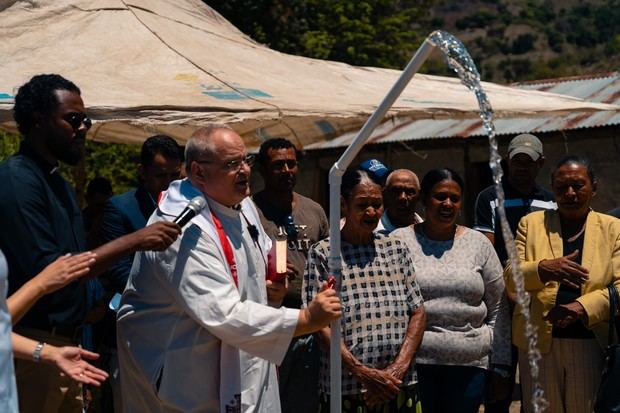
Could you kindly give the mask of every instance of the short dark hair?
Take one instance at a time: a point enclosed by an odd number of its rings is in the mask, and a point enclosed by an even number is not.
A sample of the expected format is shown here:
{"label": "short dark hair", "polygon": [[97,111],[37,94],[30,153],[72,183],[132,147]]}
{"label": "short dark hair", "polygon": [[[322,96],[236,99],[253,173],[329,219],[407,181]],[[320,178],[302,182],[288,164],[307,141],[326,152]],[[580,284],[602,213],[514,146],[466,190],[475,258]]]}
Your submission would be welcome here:
{"label": "short dark hair", "polygon": [[422,196],[428,196],[436,184],[444,180],[452,180],[458,184],[462,193],[464,190],[464,182],[460,176],[453,170],[449,168],[437,168],[439,169],[434,169],[426,173],[421,182],[421,189],[420,191]]}
{"label": "short dark hair", "polygon": [[140,161],[142,166],[148,166],[152,165],[154,159],[157,154],[161,154],[166,159],[178,160],[182,161],[183,157],[181,149],[175,140],[166,135],[155,135],[146,139],[141,148]]}
{"label": "short dark hair", "polygon": [[97,176],[90,181],[87,187],[86,193],[86,197],[91,197],[97,194],[105,194],[112,195],[113,191],[111,183],[106,177]]}
{"label": "short dark hair", "polygon": [[41,74],[33,77],[26,83],[19,88],[15,100],[13,111],[14,118],[18,126],[20,133],[25,136],[30,132],[32,125],[32,113],[38,113],[44,116],[49,117],[57,108],[59,104],[58,98],[55,91],[60,90],[65,90],[76,93],[80,95],[81,91],[74,83],[57,74]]}
{"label": "short dark hair", "polygon": [[565,165],[570,164],[575,164],[580,165],[586,168],[590,181],[593,184],[597,182],[597,179],[595,174],[594,169],[591,163],[587,158],[577,155],[566,155],[559,160],[555,166],[551,173],[551,183],[553,184],[555,174],[559,168]]}
{"label": "short dark hair", "polygon": [[257,159],[258,163],[263,166],[267,165],[269,160],[268,151],[271,149],[277,150],[280,149],[286,149],[293,148],[298,159],[300,154],[294,144],[288,140],[284,138],[272,138],[263,142],[260,147]]}
{"label": "short dark hair", "polygon": [[345,172],[342,178],[341,187],[341,195],[345,200],[349,200],[353,191],[357,185],[364,183],[369,183],[371,182],[381,187],[381,183],[378,181],[376,176],[361,168],[356,168],[354,169],[350,169]]}

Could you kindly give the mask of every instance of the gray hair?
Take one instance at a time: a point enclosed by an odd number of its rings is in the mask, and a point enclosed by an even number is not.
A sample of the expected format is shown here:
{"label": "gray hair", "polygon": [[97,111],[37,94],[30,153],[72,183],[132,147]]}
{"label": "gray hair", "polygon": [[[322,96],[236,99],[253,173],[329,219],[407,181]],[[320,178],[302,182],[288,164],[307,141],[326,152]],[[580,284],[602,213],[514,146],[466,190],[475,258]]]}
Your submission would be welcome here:
{"label": "gray hair", "polygon": [[405,174],[407,175],[416,182],[419,188],[420,184],[418,176],[412,171],[408,169],[396,169],[389,174],[385,182],[385,187],[389,186],[391,180],[395,175],[400,174]]}
{"label": "gray hair", "polygon": [[227,125],[219,123],[213,123],[198,129],[191,135],[185,146],[185,163],[186,173],[189,175],[191,171],[191,165],[193,161],[196,161],[205,156],[211,157],[215,155],[216,149],[212,141],[212,137],[215,132],[223,129],[232,131],[233,129]]}
{"label": "gray hair", "polygon": [[376,185],[381,189],[381,185],[366,171],[364,169],[356,168],[357,169],[347,170],[342,177],[341,190],[341,195],[347,202],[350,198],[355,188],[359,185]]}

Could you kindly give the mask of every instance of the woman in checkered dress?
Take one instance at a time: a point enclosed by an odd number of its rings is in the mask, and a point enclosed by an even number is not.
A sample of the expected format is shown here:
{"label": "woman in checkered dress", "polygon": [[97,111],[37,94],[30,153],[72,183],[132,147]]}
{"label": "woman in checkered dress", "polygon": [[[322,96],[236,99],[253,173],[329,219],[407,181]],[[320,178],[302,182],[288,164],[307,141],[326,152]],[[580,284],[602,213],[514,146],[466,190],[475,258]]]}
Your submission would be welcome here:
{"label": "woman in checkered dress", "polygon": [[[408,412],[421,412],[417,394],[417,381],[414,358],[421,341],[424,328],[424,311],[422,297],[416,282],[411,258],[407,248],[400,240],[374,232],[383,212],[381,187],[362,169],[345,172],[342,184],[341,210],[346,222],[341,231],[342,275],[341,297],[344,315],[341,319],[343,373],[342,378],[343,412],[373,411]],[[322,283],[328,278],[329,238],[311,247],[304,277],[303,296],[305,306],[318,294]],[[329,411],[329,349],[330,331],[327,327],[319,333],[324,350],[322,355],[320,383],[321,399],[321,411]]]}

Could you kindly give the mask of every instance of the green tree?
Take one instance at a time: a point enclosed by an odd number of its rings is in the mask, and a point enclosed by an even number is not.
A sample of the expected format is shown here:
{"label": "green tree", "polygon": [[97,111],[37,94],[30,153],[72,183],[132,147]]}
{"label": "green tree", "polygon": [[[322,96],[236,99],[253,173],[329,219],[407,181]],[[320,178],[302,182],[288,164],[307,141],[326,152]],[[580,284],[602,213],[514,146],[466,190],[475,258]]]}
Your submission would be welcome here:
{"label": "green tree", "polygon": [[13,154],[16,153],[19,148],[20,138],[18,135],[8,133],[4,131],[0,130],[0,162],[4,160]]}
{"label": "green tree", "polygon": [[536,40],[536,35],[530,33],[526,33],[518,36],[512,43],[512,54],[522,54],[526,53],[530,51],[534,48],[534,43]]}
{"label": "green tree", "polygon": [[420,28],[430,25],[429,7],[433,1],[362,0],[358,1],[350,0],[286,0],[213,0],[205,1],[241,30],[256,40],[282,52],[316,58],[340,61],[356,65],[402,68],[410,58],[412,53],[419,45],[428,31]]}
{"label": "green tree", "polygon": [[[97,176],[105,177],[111,181],[114,193],[121,193],[138,184],[137,165],[139,161],[140,147],[136,145],[131,145],[111,143],[98,143],[90,140],[86,142],[83,166],[73,167],[66,164],[60,164],[60,172],[76,189],[80,202],[83,202],[83,193],[88,182]],[[11,134],[0,130],[0,163],[18,151],[21,140],[19,135]]]}

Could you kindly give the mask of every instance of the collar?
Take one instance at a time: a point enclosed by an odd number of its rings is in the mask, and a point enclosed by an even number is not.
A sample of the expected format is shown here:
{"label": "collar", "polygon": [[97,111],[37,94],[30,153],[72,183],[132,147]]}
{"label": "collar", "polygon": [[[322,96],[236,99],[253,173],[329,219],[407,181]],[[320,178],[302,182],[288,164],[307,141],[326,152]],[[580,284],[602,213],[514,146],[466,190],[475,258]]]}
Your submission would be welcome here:
{"label": "collar", "polygon": [[19,148],[18,154],[24,156],[33,160],[38,167],[44,172],[51,175],[58,170],[59,166],[58,162],[51,164],[40,155],[32,146],[26,139],[23,139],[20,145],[20,150]]}
{"label": "collar", "polygon": [[544,189],[535,182],[533,189],[528,195],[524,196],[511,184],[507,176],[502,179],[502,183],[504,190],[506,198],[537,199],[541,199],[544,197],[545,193]]}
{"label": "collar", "polygon": [[[389,232],[391,232],[398,228],[391,221],[388,215],[388,210],[385,210],[383,215],[382,216],[380,221],[383,226],[383,229]],[[414,219],[413,224],[418,224],[424,221],[423,220],[417,213],[418,212],[414,212]]]}
{"label": "collar", "polygon": [[220,203],[205,195],[206,200],[207,198],[208,205],[215,213],[221,216],[225,216],[233,218],[239,216],[242,212],[242,205],[238,204],[230,207]]}
{"label": "collar", "polygon": [[389,232],[393,232],[396,228],[392,223],[388,216],[388,212],[386,209],[383,214],[380,221],[383,226],[383,229]]}
{"label": "collar", "polygon": [[274,203],[268,195],[266,191],[263,190],[251,196],[256,204],[268,204],[277,216],[284,216],[291,215],[296,208],[297,201],[298,195],[294,190],[292,193],[292,198],[293,200],[288,209],[282,209]]}

